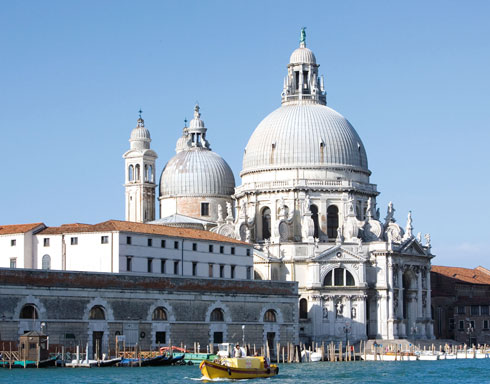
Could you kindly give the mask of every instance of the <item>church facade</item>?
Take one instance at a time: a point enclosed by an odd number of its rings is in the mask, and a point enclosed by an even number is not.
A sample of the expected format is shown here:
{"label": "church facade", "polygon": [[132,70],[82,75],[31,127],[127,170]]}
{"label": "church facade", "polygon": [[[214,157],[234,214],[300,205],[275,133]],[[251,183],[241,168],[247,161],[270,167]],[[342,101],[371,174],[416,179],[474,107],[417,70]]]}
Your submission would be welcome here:
{"label": "church facade", "polygon": [[407,216],[404,228],[396,222],[393,204],[388,204],[386,216],[382,219],[376,200],[379,193],[376,186],[370,182],[367,153],[361,138],[346,118],[327,106],[326,91],[314,53],[306,47],[305,34],[302,29],[300,46],[291,54],[284,81],[280,107],[268,115],[255,129],[245,149],[240,185],[236,188],[232,171],[225,160],[211,150],[198,105],[192,120],[177,143],[176,156],[167,163],[160,180],[160,219],[156,220],[150,209],[145,216],[131,214],[145,210],[146,203],[155,205],[154,160],[157,154],[149,149],[149,133],[131,134],[131,147],[135,145],[133,136],[140,138],[139,166],[145,176],[139,194],[135,194],[130,182],[132,165],[128,161],[135,152],[126,152],[126,220],[143,221],[186,227],[198,227],[254,244],[254,279],[298,282],[299,294],[300,337],[306,342],[348,338],[352,341],[369,338],[395,339],[400,338],[432,338],[430,271],[432,255],[429,235],[414,234],[411,211]]}

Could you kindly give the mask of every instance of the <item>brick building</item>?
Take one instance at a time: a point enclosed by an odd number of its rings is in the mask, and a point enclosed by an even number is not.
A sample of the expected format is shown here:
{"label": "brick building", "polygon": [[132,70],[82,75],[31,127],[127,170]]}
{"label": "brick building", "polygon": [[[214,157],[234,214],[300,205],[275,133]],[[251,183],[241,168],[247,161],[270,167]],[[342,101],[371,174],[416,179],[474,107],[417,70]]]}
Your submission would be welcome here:
{"label": "brick building", "polygon": [[432,266],[431,274],[432,296],[432,314],[434,321],[434,333],[437,338],[450,339],[469,344],[490,344],[490,271],[480,266],[473,269],[454,267]]}

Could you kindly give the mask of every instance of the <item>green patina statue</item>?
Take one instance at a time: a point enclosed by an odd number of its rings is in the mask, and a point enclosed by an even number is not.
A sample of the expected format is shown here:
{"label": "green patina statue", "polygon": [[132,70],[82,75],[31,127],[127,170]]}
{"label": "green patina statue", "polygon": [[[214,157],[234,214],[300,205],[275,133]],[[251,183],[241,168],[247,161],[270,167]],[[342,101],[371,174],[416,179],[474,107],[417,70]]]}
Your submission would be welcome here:
{"label": "green patina statue", "polygon": [[301,30],[300,44],[305,45],[306,41],[306,27],[303,27]]}

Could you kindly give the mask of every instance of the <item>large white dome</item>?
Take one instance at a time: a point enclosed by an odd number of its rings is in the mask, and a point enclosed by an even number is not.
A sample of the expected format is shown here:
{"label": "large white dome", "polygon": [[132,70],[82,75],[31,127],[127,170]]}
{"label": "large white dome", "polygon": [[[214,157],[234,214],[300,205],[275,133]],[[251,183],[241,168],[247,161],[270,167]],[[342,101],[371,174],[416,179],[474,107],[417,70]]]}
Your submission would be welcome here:
{"label": "large white dome", "polygon": [[241,175],[256,171],[279,169],[304,168],[318,168],[338,166],[352,168],[369,173],[366,152],[363,144],[359,136],[348,120],[332,109],[324,105],[306,101],[283,105],[267,116],[257,127],[253,133],[247,145],[243,159],[243,168]]}
{"label": "large white dome", "polygon": [[160,182],[160,197],[223,196],[231,196],[234,192],[235,182],[232,170],[223,158],[210,150],[197,147],[192,149],[180,152],[169,161],[162,172]]}

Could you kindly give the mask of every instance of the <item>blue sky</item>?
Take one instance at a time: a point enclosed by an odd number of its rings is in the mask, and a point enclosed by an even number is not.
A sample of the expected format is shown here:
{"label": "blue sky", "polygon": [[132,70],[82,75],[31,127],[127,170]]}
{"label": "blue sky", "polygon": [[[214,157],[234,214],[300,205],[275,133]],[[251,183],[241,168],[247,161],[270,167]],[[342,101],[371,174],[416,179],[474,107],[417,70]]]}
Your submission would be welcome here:
{"label": "blue sky", "polygon": [[490,266],[490,238],[488,226],[490,185],[489,171],[490,85],[490,2],[484,1],[245,1],[45,1],[4,1],[0,13],[0,120],[4,165],[0,196],[0,224],[44,221],[49,226],[73,222],[93,223],[113,218],[124,219],[124,169],[122,155],[128,147],[129,134],[136,124],[139,107],[153,138],[152,147],[158,152],[157,173],[172,156],[186,116],[191,119],[194,104],[198,100],[213,150],[223,156],[232,167],[238,186],[243,150],[257,124],[280,104],[280,95],[289,55],[298,45],[300,27],[307,26],[307,45],[315,52],[328,94],[328,105],[347,117],[364,141],[373,178],[381,194],[377,201],[384,218],[388,201],[393,200],[398,222],[404,227],[408,210],[413,210],[414,232],[431,233],[435,265]]}

